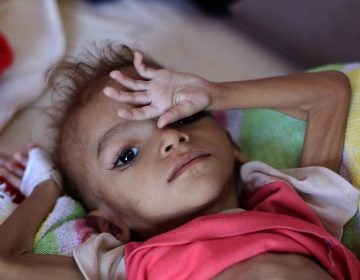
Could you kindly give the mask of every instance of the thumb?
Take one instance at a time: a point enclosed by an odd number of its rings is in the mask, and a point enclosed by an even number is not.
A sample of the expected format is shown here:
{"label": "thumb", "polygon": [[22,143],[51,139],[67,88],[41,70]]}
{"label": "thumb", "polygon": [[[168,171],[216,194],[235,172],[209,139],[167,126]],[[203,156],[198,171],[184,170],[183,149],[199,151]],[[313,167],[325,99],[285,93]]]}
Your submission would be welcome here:
{"label": "thumb", "polygon": [[158,128],[162,128],[169,124],[173,123],[183,118],[190,116],[195,113],[199,111],[194,103],[190,101],[185,101],[183,102],[178,104],[172,107],[162,114],[159,118],[157,124]]}

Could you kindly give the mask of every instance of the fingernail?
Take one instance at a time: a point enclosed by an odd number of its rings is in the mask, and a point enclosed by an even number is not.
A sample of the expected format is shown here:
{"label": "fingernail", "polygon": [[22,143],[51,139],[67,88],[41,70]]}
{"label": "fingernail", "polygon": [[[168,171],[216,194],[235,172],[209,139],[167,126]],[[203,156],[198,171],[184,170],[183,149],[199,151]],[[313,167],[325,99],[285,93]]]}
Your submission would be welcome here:
{"label": "fingernail", "polygon": [[126,109],[119,109],[117,112],[117,113],[120,118],[125,118],[126,120],[129,116],[130,118],[131,113]]}
{"label": "fingernail", "polygon": [[117,111],[117,115],[120,117],[123,117],[126,112],[124,111],[126,110],[121,110],[121,109]]}
{"label": "fingernail", "polygon": [[5,177],[6,177],[7,173],[8,173],[6,169],[7,168],[1,167],[0,170],[0,176]]}
{"label": "fingernail", "polygon": [[158,121],[157,125],[159,129],[161,129],[165,126],[164,125],[162,121]]}
{"label": "fingernail", "polygon": [[111,92],[111,89],[109,87],[105,87],[103,90],[103,93],[108,96],[110,96]]}
{"label": "fingernail", "polygon": [[14,159],[19,161],[23,159],[23,158],[20,152],[15,152],[14,157]]}
{"label": "fingernail", "polygon": [[112,98],[116,98],[117,96],[117,95],[114,89],[110,87],[107,87],[103,89],[104,94],[107,96]]}
{"label": "fingernail", "polygon": [[109,76],[114,79],[122,77],[121,76],[121,72],[117,70],[110,72],[110,75]]}
{"label": "fingernail", "polygon": [[109,76],[112,78],[114,78],[114,71],[110,72]]}
{"label": "fingernail", "polygon": [[31,142],[27,144],[28,149],[30,150],[37,147],[41,147],[35,142]]}

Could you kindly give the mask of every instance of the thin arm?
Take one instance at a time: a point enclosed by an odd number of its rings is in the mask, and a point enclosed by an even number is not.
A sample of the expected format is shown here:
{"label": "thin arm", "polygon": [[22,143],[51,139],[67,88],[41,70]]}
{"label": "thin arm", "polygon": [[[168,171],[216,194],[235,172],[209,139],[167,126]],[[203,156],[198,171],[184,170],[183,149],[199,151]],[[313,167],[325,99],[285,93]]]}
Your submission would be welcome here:
{"label": "thin arm", "polygon": [[327,167],[333,170],[337,171],[340,165],[345,134],[346,123],[350,100],[350,86],[346,75],[335,71],[329,71],[325,72],[298,74],[294,75],[248,81],[218,83],[218,90],[215,94],[215,101],[212,110],[221,110],[255,108],[267,108],[274,109],[300,119],[307,121],[307,126],[303,150],[301,160],[301,166],[319,165]]}
{"label": "thin arm", "polygon": [[42,222],[53,208],[60,193],[59,189],[54,181],[50,180],[43,183],[35,189],[31,195],[21,203],[8,219],[0,226],[0,279],[82,279],[80,272],[77,268],[73,258],[60,256],[38,255],[32,253],[33,244],[35,235]]}

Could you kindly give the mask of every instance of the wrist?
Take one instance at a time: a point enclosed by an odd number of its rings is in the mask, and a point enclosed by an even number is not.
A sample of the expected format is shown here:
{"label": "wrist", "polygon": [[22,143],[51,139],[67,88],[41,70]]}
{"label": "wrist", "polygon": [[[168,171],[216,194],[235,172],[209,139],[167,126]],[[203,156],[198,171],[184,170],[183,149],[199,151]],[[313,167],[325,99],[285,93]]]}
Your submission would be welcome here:
{"label": "wrist", "polygon": [[209,82],[210,85],[208,86],[209,90],[210,100],[210,104],[208,110],[212,111],[216,111],[220,110],[221,100],[220,102],[221,97],[222,87],[222,83],[216,82]]}
{"label": "wrist", "polygon": [[42,188],[50,188],[55,190],[60,193],[62,192],[62,186],[55,180],[51,178],[49,179],[48,179],[39,183],[36,187],[35,189]]}

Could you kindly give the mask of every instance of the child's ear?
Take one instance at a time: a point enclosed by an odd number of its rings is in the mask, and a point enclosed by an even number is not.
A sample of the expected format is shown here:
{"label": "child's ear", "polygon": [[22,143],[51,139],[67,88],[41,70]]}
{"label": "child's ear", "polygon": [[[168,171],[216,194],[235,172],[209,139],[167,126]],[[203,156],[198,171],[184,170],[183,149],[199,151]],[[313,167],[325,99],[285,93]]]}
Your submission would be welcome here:
{"label": "child's ear", "polygon": [[227,135],[232,145],[232,146],[234,157],[240,164],[244,163],[248,161],[248,158],[245,153],[242,152],[238,144],[234,141],[228,131],[227,134]]}
{"label": "child's ear", "polygon": [[130,229],[126,222],[120,217],[112,219],[107,218],[101,211],[97,210],[93,210],[88,214],[86,219],[89,226],[93,228],[100,233],[105,232],[112,234],[115,238],[119,240],[124,244],[130,241]]}
{"label": "child's ear", "polygon": [[241,164],[246,162],[248,161],[248,157],[243,153],[237,145],[233,146],[233,150],[234,158],[240,162]]}

